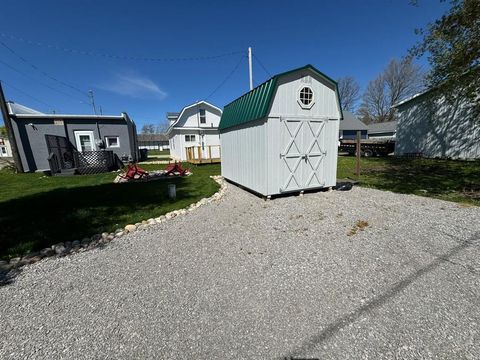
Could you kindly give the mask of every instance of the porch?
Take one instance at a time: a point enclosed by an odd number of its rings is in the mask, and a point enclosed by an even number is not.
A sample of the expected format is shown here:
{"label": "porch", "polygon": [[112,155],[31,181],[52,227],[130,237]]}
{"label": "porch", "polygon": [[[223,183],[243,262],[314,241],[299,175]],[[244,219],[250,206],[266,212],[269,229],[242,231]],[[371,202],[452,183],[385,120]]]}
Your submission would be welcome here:
{"label": "porch", "polygon": [[186,147],[186,154],[187,162],[194,164],[221,163],[221,152],[220,145],[209,145],[207,146],[196,146]]}
{"label": "porch", "polygon": [[113,151],[105,150],[95,151],[97,150],[78,152],[69,142],[65,137],[49,135],[45,135],[48,149],[48,161],[51,175],[93,174],[107,172],[121,168],[123,165]]}

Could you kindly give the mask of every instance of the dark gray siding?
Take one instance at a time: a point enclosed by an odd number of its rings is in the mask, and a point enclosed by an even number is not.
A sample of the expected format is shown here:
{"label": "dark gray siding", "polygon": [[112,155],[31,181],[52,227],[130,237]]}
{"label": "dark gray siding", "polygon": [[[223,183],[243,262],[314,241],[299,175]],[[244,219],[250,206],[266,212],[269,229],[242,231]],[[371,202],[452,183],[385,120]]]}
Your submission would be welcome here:
{"label": "dark gray siding", "polygon": [[45,136],[46,134],[52,135],[65,136],[65,131],[64,126],[54,125],[52,119],[15,119],[12,122],[19,151],[24,170],[26,172],[40,170],[45,170],[49,168],[48,159],[48,151]]}
{"label": "dark gray siding", "polygon": [[[129,135],[129,128],[125,121],[113,120],[98,120],[98,124],[86,121],[87,120],[78,120],[70,119],[65,121],[68,137],[74,148],[76,148],[75,135],[75,131],[93,131],[95,140],[101,140],[105,141],[106,136],[118,136],[119,138],[120,148],[106,148],[104,149],[113,151],[118,157],[127,156],[132,156],[131,147],[131,143]],[[97,150],[101,150],[98,147],[97,145]]]}

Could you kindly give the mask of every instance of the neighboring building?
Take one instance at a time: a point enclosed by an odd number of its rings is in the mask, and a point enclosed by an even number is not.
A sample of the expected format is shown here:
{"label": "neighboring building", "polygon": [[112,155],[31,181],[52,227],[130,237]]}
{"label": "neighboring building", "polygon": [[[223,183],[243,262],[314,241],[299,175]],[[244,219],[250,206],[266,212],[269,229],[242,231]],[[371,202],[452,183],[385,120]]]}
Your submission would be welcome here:
{"label": "neighboring building", "polygon": [[167,134],[137,134],[138,145],[139,149],[158,150],[163,151],[161,150],[169,149],[169,140]]}
{"label": "neighboring building", "polygon": [[218,128],[222,111],[221,109],[205,101],[201,101],[184,107],[180,113],[167,113],[167,118],[170,124],[167,133],[169,139],[170,155],[174,160],[187,161],[189,156],[193,156],[204,158],[220,158],[220,140]]}
{"label": "neighboring building", "polygon": [[336,82],[310,65],[308,65],[275,76],[229,104],[225,106],[220,125],[222,152],[222,175],[227,179],[250,189],[259,194],[266,196],[332,186],[336,185],[337,151],[339,124],[342,114]]}
{"label": "neighboring building", "polygon": [[0,157],[12,157],[12,152],[9,140],[7,136],[1,136],[0,134]]}
{"label": "neighboring building", "polygon": [[357,131],[361,131],[361,139],[368,139],[368,127],[362,121],[358,120],[354,114],[348,111],[343,110],[343,120],[340,121],[339,129],[339,138],[345,140],[352,140],[356,139]]}
{"label": "neighboring building", "polygon": [[[50,170],[52,156],[56,157],[59,166],[67,166],[72,167],[74,153],[88,153],[97,152],[100,159],[102,150],[110,150],[120,159],[124,161],[131,160],[135,161],[138,157],[138,151],[135,124],[125,112],[121,116],[97,115],[45,114],[13,102],[6,102],[9,111],[14,135],[22,165],[25,172]],[[88,165],[88,161],[81,157],[82,162]]]}
{"label": "neighboring building", "polygon": [[368,125],[368,139],[389,140],[394,140],[396,137],[397,125],[397,121],[388,121],[390,122],[372,123]]}
{"label": "neighboring building", "polygon": [[480,117],[466,100],[459,98],[448,101],[434,89],[410,98],[395,105],[398,122],[395,154],[401,156],[414,154],[431,158],[480,159]]}

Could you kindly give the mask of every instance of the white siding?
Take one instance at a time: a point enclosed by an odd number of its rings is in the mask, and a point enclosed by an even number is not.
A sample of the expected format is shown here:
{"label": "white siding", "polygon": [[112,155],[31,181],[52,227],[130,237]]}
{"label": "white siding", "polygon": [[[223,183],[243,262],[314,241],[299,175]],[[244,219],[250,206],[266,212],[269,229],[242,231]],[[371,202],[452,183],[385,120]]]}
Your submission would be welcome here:
{"label": "white siding", "polygon": [[[190,128],[218,128],[221,116],[221,112],[204,104],[201,104],[185,110],[181,115],[175,127]],[[200,121],[200,117],[199,110],[201,109],[205,109],[206,115],[206,121],[204,125]]]}
{"label": "white siding", "polygon": [[[280,116],[284,117],[293,116],[322,117],[336,119],[340,118],[335,89],[332,85],[326,82],[321,78],[310,71],[305,71],[304,73],[300,72],[291,74],[280,79],[278,83],[269,115],[271,117]],[[298,103],[298,91],[305,86],[309,86],[312,90],[314,94],[314,105],[309,109],[303,109]]]}
{"label": "white siding", "polygon": [[[170,154],[173,159],[180,161],[186,161],[186,148],[193,146],[203,146],[202,158],[208,157],[208,146],[212,146],[212,157],[220,157],[220,152],[219,148],[220,142],[218,127],[221,116],[221,111],[203,102],[187,108],[180,114],[178,121],[172,129],[169,134]],[[204,109],[206,121],[203,125],[200,120],[200,109]],[[195,142],[190,142],[185,141],[185,135],[195,135]]]}
{"label": "white siding", "polygon": [[[269,118],[268,123],[268,183],[268,195],[271,195],[280,193],[290,175],[290,172],[280,154],[285,151],[290,139],[290,135],[285,131],[282,122],[290,117],[285,117],[281,122],[279,118]],[[317,174],[322,185],[321,187],[328,187],[336,185],[336,175],[338,148],[338,134],[339,120],[335,119],[321,118],[315,118],[322,121],[323,125],[322,133],[319,137],[319,144],[322,150],[327,151],[319,165]],[[309,164],[302,163],[300,170],[301,181],[305,183],[310,176],[312,171]],[[300,141],[299,147],[301,151],[306,151],[310,146],[312,142],[312,138],[306,137],[304,142]],[[311,119],[313,118],[299,117],[297,119]],[[316,159],[312,165],[315,166],[317,161]],[[307,189],[306,187],[298,189],[299,190]]]}
{"label": "white siding", "polygon": [[[203,146],[204,151],[202,153],[202,158],[208,157],[208,146],[212,146],[212,157],[220,157],[219,151],[220,139],[218,130],[205,129],[201,130],[197,129],[181,129],[175,128],[170,134],[170,155],[173,159],[181,161],[186,161],[186,148],[194,146]],[[195,135],[195,141],[185,141],[185,135]]]}
{"label": "white siding", "polygon": [[267,152],[268,154],[267,143],[266,122],[262,119],[237,127],[228,129],[221,134],[222,168],[222,176],[261,194],[267,195]]}
{"label": "white siding", "polygon": [[8,138],[0,138],[0,157],[11,157],[12,155],[10,144]]}
{"label": "white siding", "polygon": [[422,153],[425,157],[438,158],[469,159],[480,159],[480,122],[468,106],[459,99],[452,104],[448,103],[442,98],[437,98],[430,94],[427,94],[397,107],[397,117],[398,121],[396,137],[396,144],[395,155],[402,155],[412,153]]}
{"label": "white siding", "polygon": [[[221,133],[222,153],[222,175],[226,178],[263,195],[275,195],[287,191],[295,191],[284,187],[290,173],[281,154],[285,152],[291,137],[285,129],[285,124],[281,122],[287,119],[297,119],[304,122],[306,132],[303,134],[299,151],[307,153],[312,140],[315,136],[308,132],[309,126],[323,126],[318,139],[319,145],[325,153],[319,166],[317,174],[319,181],[314,184],[310,184],[309,188],[334,186],[336,182],[337,152],[340,113],[335,88],[313,73],[306,71],[291,74],[279,79],[268,118],[244,124],[240,126],[228,129]],[[298,103],[298,91],[305,85],[310,86],[314,93],[315,104],[310,109],[303,109]],[[301,170],[304,180],[308,178],[312,171],[305,165]]]}

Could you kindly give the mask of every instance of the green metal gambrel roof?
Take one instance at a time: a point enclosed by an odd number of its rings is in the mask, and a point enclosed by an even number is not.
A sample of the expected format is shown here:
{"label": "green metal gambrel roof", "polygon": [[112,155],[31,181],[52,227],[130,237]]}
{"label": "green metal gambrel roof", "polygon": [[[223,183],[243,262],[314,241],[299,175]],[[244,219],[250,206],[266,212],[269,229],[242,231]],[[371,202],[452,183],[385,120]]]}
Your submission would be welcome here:
{"label": "green metal gambrel roof", "polygon": [[292,73],[303,70],[310,70],[330,82],[335,86],[339,103],[338,104],[342,119],[343,117],[340,101],[338,94],[337,82],[325,75],[309,64],[309,65],[278,74],[258,86],[225,106],[222,115],[219,126],[219,130],[223,130],[246,123],[266,117],[269,111],[275,89],[279,78]]}

